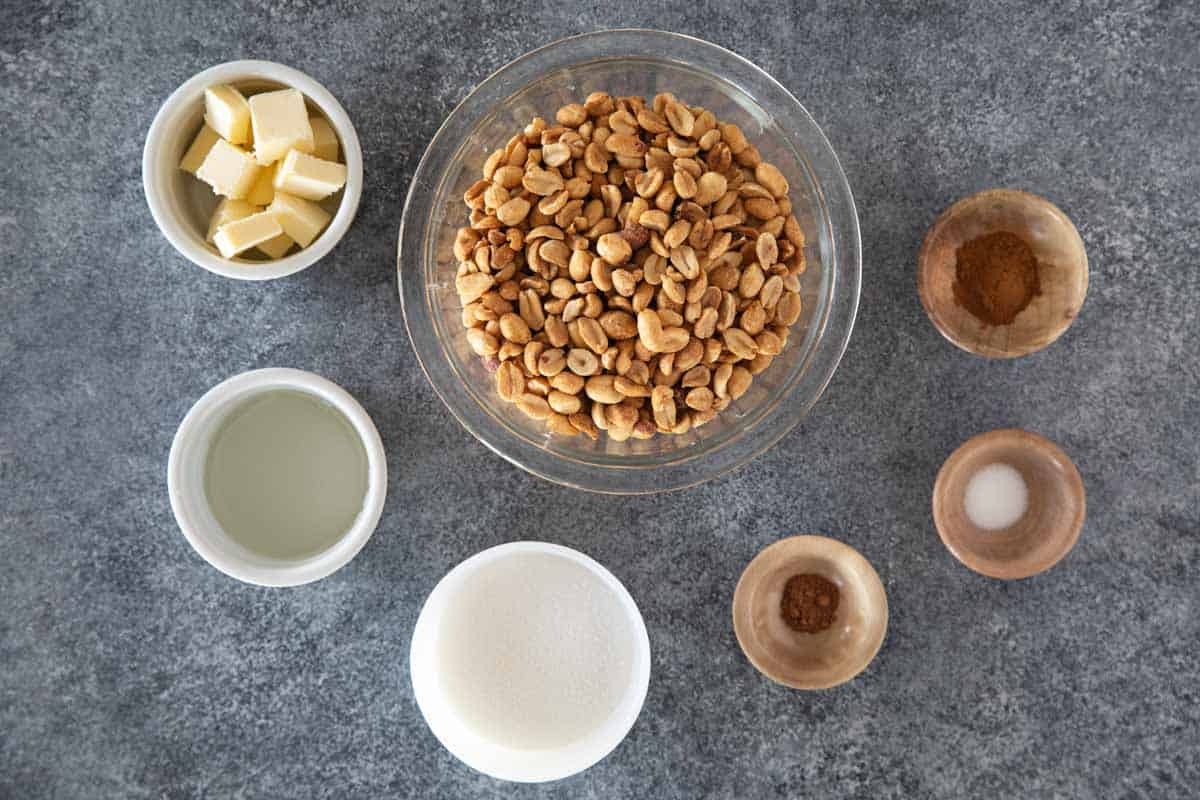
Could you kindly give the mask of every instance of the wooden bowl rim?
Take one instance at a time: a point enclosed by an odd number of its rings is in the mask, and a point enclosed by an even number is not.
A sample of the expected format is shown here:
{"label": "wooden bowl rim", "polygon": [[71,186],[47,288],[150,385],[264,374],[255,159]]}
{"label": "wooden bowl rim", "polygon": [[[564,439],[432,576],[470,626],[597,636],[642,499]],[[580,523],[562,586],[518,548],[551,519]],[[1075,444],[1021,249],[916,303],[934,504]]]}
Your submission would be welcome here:
{"label": "wooden bowl rim", "polygon": [[[813,534],[802,534],[784,538],[767,545],[754,556],[742,572],[735,590],[731,610],[734,631],[740,648],[747,659],[760,673],[774,682],[790,688],[805,690],[821,690],[835,687],[854,679],[872,663],[882,647],[889,625],[889,608],[886,588],[874,567],[858,550],[834,538]],[[748,615],[751,598],[751,590],[757,582],[751,583],[752,571],[766,560],[775,556],[780,551],[798,554],[819,553],[839,562],[854,563],[876,590],[880,601],[874,606],[880,622],[878,635],[861,663],[853,662],[850,668],[831,681],[795,681],[771,671],[757,656],[757,648],[752,646],[750,632],[744,629],[742,618]]]}
{"label": "wooden bowl rim", "polygon": [[[1000,187],[979,191],[961,198],[944,209],[927,231],[917,256],[917,272],[918,294],[926,314],[942,336],[963,351],[989,358],[1003,359],[1020,357],[1042,350],[1058,339],[1073,323],[1085,299],[1089,285],[1089,263],[1085,244],[1070,217],[1051,201],[1039,195],[1020,189]],[[945,226],[964,207],[988,200],[996,200],[1003,203],[1033,206],[1064,223],[1078,244],[1081,256],[1080,271],[1081,282],[1079,303],[1069,317],[1063,315],[1047,331],[1048,337],[1044,342],[1001,348],[982,342],[968,342],[961,338],[942,313],[933,303],[929,287],[934,268],[930,265],[930,252]]]}
{"label": "wooden bowl rim", "polygon": [[[1079,539],[1086,516],[1086,491],[1077,467],[1069,456],[1053,442],[1040,434],[1018,428],[1001,428],[976,435],[965,441],[948,457],[939,470],[932,490],[932,511],[937,532],[943,544],[960,563],[981,575],[1002,580],[1017,580],[1038,575],[1054,566],[1071,551]],[[1065,467],[1064,474],[1068,492],[1079,500],[1077,511],[1070,523],[1070,529],[1048,561],[1036,562],[1033,569],[1026,561],[1012,561],[1012,569],[994,565],[993,561],[976,557],[974,553],[955,545],[947,533],[946,511],[941,499],[943,485],[967,457],[980,448],[998,442],[1006,442],[1035,450],[1043,457],[1057,461]]]}

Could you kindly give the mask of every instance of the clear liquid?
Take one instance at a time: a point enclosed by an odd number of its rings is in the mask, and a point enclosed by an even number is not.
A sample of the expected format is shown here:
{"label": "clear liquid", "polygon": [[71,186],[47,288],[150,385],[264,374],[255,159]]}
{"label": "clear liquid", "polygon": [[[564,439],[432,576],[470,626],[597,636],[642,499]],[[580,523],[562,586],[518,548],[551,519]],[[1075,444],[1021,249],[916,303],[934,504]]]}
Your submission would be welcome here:
{"label": "clear liquid", "polygon": [[439,689],[455,716],[477,735],[489,741],[518,749],[556,748],[578,740],[600,727],[616,711],[633,676],[633,638],[628,619],[616,596],[595,574],[570,560],[554,554],[520,554],[497,560],[474,571],[450,600],[439,625],[436,655]]}
{"label": "clear liquid", "polygon": [[205,463],[205,493],[213,515],[228,535],[252,552],[268,558],[294,561],[313,556],[331,547],[349,530],[362,509],[368,486],[367,454],[351,422],[331,405],[311,394],[293,390],[273,390],[254,395],[233,410],[219,426],[211,440]]}

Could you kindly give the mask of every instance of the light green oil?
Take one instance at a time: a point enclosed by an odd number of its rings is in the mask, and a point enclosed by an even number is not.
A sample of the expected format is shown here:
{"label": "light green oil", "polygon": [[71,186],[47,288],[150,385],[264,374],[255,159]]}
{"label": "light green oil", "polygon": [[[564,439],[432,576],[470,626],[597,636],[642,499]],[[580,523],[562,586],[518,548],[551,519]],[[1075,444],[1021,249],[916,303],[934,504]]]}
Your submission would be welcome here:
{"label": "light green oil", "polygon": [[320,553],[339,541],[352,525],[363,506],[368,486],[367,454],[352,424],[342,413],[316,396],[293,390],[272,390],[252,396],[229,414],[212,437],[205,464],[205,491],[212,513],[227,534],[253,553],[273,559],[298,560]]}

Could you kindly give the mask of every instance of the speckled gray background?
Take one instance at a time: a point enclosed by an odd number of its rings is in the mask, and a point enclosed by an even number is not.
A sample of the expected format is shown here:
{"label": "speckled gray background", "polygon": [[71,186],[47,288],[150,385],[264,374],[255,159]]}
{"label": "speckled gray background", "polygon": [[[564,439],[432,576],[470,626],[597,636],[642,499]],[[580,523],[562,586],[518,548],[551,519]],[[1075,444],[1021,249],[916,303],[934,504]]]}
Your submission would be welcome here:
{"label": "speckled gray background", "polygon": [[[682,10],[641,2],[401,6],[350,0],[219,7],[211,3],[99,4],[3,2],[0,36],[0,180],[0,795],[6,798],[421,798],[1182,797],[1200,792],[1200,489],[1200,203],[1200,9],[1194,3],[824,4],[794,8],[691,2]],[[866,258],[859,322],[842,365],[817,409],[770,452],[730,476],[682,494],[628,499],[586,495],[536,480],[488,452],[449,417],[421,374],[403,328],[393,269],[396,230],[408,181],[428,140],[454,104],[496,67],[545,41],[583,30],[641,24],[703,36],[758,63],[801,98],[838,151],[859,205]],[[627,741],[587,773],[545,787],[501,784],[459,765],[434,740],[415,708],[405,667],[410,633],[422,599],[450,566],[491,544],[538,536],[582,549],[613,569],[641,605],[655,662],[647,704]],[[197,70],[242,56],[290,63],[323,81],[351,112],[366,152],[366,187],[355,227],[318,268],[261,286],[217,278],[182,260],[156,230],[141,194],[142,139],[161,100]],[[388,504],[377,533],[353,564],[319,584],[286,592],[243,586],[207,567],[176,530],[163,477],[172,433],[192,402],[224,377],[264,365],[312,369],[348,387],[374,416],[392,458]],[[1079,321],[1048,351],[1010,363],[984,362],[946,344],[924,317],[914,287],[914,256],[926,226],[954,198],[998,184],[1044,193],[1075,219],[1091,255],[1091,290]],[[740,570],[763,545],[798,531],[832,534],[861,550],[881,572],[891,601],[892,623],[879,658],[856,682],[822,694],[794,693],[763,680],[741,656],[729,623],[729,602]],[[961,568],[939,543],[930,518],[929,493],[938,465],[966,437],[1014,424],[1047,434],[1076,460],[1088,489],[1090,515],[1077,548],[1047,575],[1009,584]]]}

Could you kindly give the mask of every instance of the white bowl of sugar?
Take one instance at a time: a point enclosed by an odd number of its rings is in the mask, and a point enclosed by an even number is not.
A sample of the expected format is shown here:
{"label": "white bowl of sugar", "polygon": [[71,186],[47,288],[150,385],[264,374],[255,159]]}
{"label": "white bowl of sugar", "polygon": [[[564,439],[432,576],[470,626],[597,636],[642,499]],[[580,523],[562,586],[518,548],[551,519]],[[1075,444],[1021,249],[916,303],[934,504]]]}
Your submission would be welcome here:
{"label": "white bowl of sugar", "polygon": [[588,768],[616,748],[631,729],[645,700],[650,674],[650,647],[645,625],[631,595],[607,569],[577,550],[541,542],[515,542],[488,549],[459,564],[437,584],[421,611],[412,639],[410,667],[414,693],[421,711],[435,736],[452,754],[472,768],[499,779],[526,782],[558,780]]}

